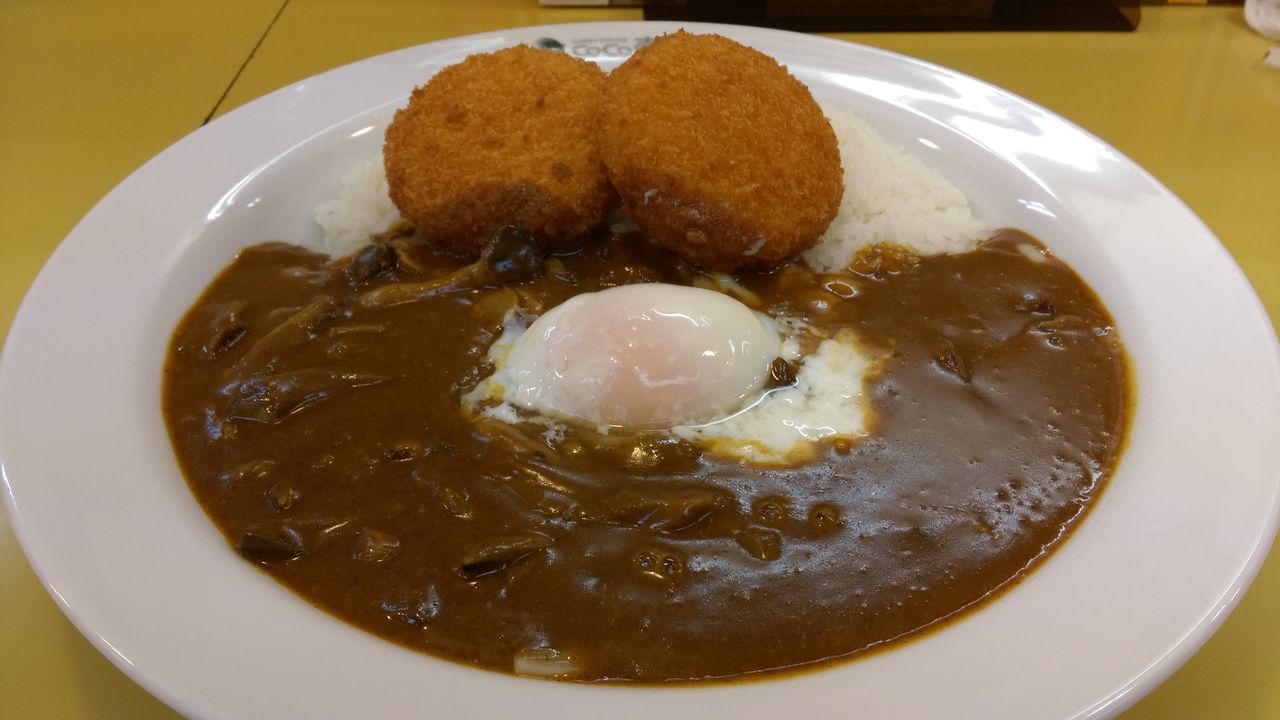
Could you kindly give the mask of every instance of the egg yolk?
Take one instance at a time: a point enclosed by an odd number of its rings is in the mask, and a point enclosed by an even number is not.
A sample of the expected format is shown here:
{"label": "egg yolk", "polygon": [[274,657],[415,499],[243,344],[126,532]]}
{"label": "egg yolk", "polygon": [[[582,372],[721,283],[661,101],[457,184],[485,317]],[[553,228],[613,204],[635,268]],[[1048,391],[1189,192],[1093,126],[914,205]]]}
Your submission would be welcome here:
{"label": "egg yolk", "polygon": [[771,361],[779,355],[781,342],[777,331],[763,318],[733,298],[711,290],[663,284],[637,284],[578,295],[542,315],[515,342],[504,366],[513,384],[506,389],[505,400],[521,407],[552,416],[573,418],[597,425],[635,429],[660,429],[712,420],[733,412],[755,397],[766,379]]}

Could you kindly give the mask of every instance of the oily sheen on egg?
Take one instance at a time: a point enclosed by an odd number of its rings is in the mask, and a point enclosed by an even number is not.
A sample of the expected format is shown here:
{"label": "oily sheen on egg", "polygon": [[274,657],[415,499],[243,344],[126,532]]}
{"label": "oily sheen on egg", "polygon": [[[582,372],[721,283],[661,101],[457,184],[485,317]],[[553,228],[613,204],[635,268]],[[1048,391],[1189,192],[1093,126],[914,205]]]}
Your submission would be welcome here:
{"label": "oily sheen on egg", "polygon": [[576,296],[540,316],[512,345],[502,369],[505,402],[546,416],[574,419],[595,425],[636,429],[658,429],[713,419],[736,410],[762,387],[770,362],[780,354],[781,342],[776,330],[750,309],[724,294],[698,288],[653,283],[623,286]]}

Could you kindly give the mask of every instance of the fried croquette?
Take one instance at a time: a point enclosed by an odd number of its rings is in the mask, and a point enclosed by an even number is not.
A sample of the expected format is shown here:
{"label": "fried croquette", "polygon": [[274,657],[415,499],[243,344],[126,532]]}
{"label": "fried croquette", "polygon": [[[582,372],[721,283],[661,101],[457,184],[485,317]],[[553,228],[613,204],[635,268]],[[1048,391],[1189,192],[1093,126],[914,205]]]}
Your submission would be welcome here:
{"label": "fried croquette", "polygon": [[843,191],[843,175],[835,133],[807,88],[770,57],[719,35],[694,35],[681,31],[660,37],[612,71],[606,83],[601,135],[602,154],[610,179],[631,218],[656,241],[703,269],[725,270],[772,267],[817,243],[837,212]]}
{"label": "fried croquette", "polygon": [[603,222],[612,194],[599,153],[598,123],[605,75],[595,64],[560,53],[521,46],[473,56],[443,70],[413,92],[407,106],[397,111],[386,133],[383,154],[391,199],[405,217],[413,221],[421,237],[433,244],[476,256],[491,233],[510,224],[526,229],[546,248],[566,248]]}

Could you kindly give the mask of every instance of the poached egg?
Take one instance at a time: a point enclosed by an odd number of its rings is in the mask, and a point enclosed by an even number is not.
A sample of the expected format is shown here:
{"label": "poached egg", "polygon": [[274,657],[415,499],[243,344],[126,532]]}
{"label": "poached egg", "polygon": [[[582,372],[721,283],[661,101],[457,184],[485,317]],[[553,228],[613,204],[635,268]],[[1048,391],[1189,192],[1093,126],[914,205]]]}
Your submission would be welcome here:
{"label": "poached egg", "polygon": [[504,400],[518,407],[553,418],[576,420],[601,427],[653,430],[706,421],[735,411],[759,392],[769,374],[769,365],[781,352],[781,337],[772,322],[727,295],[705,289],[656,283],[629,285],[578,295],[546,312],[513,341],[500,371]]}
{"label": "poached egg", "polygon": [[[543,314],[530,324],[515,312],[505,319],[503,332],[487,352],[495,371],[461,399],[466,409],[509,424],[532,423],[545,427],[549,443],[563,436],[566,425],[586,426],[604,434],[616,430],[641,432],[664,431],[696,444],[714,455],[765,465],[783,465],[812,460],[816,441],[838,437],[855,438],[866,433],[861,383],[872,364],[859,350],[852,332],[843,331],[830,338],[799,338],[812,330],[803,324],[758,313],[725,293],[703,288],[650,283],[628,285],[577,295]],[[770,364],[780,357],[800,367],[791,386],[769,388]],[[814,348],[806,358],[801,346]]]}

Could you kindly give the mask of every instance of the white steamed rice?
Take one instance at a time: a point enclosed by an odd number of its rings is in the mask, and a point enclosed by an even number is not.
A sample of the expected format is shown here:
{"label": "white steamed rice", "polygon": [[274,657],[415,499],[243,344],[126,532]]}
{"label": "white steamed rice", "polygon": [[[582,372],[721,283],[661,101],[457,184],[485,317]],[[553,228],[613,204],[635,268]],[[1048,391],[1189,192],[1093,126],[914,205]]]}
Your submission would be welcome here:
{"label": "white steamed rice", "polygon": [[388,183],[381,155],[357,162],[341,179],[341,187],[337,196],[315,208],[315,218],[323,232],[323,247],[332,257],[341,257],[352,253],[367,244],[371,235],[385,232],[400,220],[401,216],[389,197]]}
{"label": "white steamed rice", "polygon": [[844,193],[838,213],[818,245],[803,254],[804,259],[817,271],[833,271],[847,267],[859,249],[875,243],[893,243],[908,247],[923,255],[963,252],[973,249],[985,235],[986,224],[974,218],[965,194],[934,168],[889,142],[867,123],[853,114],[827,111],[838,140],[844,172]]}
{"label": "white steamed rice", "polygon": [[[860,247],[883,242],[901,244],[925,255],[972,250],[985,235],[986,224],[974,217],[965,194],[935,169],[886,140],[867,123],[851,113],[826,110],[837,137],[843,163],[845,188],[838,214],[819,243],[802,256],[817,271],[833,271],[847,267]],[[389,197],[384,167],[379,155],[356,164],[343,178],[337,197],[317,207],[314,214],[324,234],[324,248],[334,257],[350,254],[363,246],[371,235],[386,231],[401,218]]]}

